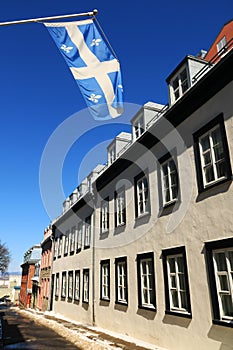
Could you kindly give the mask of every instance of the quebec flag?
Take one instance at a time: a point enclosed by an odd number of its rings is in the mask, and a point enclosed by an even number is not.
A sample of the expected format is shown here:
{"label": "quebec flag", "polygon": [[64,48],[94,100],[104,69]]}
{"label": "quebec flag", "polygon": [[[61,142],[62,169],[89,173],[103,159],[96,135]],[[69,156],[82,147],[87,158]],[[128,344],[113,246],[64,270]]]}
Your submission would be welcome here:
{"label": "quebec flag", "polygon": [[93,117],[98,120],[101,120],[119,117],[123,112],[123,89],[119,61],[113,55],[97,28],[92,19],[87,20],[62,23],[44,23],[68,65],[77,83]]}

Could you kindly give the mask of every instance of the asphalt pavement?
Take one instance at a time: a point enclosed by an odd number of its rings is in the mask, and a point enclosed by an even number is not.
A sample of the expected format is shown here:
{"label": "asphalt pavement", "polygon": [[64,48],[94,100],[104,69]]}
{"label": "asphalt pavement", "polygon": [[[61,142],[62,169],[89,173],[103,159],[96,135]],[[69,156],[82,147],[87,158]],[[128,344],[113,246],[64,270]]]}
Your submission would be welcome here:
{"label": "asphalt pavement", "polygon": [[[31,350],[36,349],[38,350],[61,349],[75,350],[80,349],[65,339],[54,331],[49,328],[36,323],[36,321],[22,315],[15,310],[7,306],[1,305],[0,308],[0,318],[2,326],[2,340],[0,340],[0,349],[8,350],[9,349],[29,349]],[[1,331],[0,334],[1,337]]]}

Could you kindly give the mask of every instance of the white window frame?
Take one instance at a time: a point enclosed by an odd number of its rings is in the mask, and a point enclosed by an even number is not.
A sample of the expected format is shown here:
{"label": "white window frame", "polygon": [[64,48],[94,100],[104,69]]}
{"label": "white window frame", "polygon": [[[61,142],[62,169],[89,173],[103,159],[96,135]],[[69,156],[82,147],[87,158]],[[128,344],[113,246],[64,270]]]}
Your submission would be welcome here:
{"label": "white window frame", "polygon": [[74,299],[78,301],[79,299],[80,301],[80,270],[76,270],[75,273],[75,280],[74,295]]}
{"label": "white window frame", "polygon": [[[187,66],[183,67],[182,68],[174,78],[172,79],[171,84],[173,100],[173,102],[177,101],[188,89],[190,86],[189,80]],[[186,75],[185,79],[182,79],[182,75],[185,71]],[[174,87],[174,83],[176,80],[176,87]]]}
{"label": "white window frame", "polygon": [[92,218],[93,217],[89,216],[85,219],[85,231],[84,244],[84,248],[86,248],[90,247],[91,233],[91,224]]}
{"label": "white window frame", "polygon": [[[205,188],[219,181],[226,178],[226,176],[222,176],[218,177],[217,170],[217,165],[223,161],[226,165],[226,160],[224,152],[225,150],[223,143],[223,139],[220,124],[218,124],[212,128],[208,131],[199,137],[199,144],[200,156],[201,164],[202,176],[204,188]],[[223,148],[224,159],[223,157],[221,160],[216,160],[216,159],[214,151],[214,146],[212,136],[213,132],[217,130],[218,128],[221,138],[220,143],[221,141],[221,146],[219,146]],[[210,163],[206,165],[204,163],[204,156],[207,152],[207,150],[203,151],[201,140],[202,140],[207,137],[208,137],[209,142],[210,144],[210,148],[208,149],[210,154]],[[206,179],[205,173],[205,169],[209,168],[212,167],[213,171],[214,179],[211,181],[207,182]]]}
{"label": "white window frame", "polygon": [[57,257],[58,249],[58,241],[57,237],[54,241],[54,253],[53,257],[56,258]]}
{"label": "white window frame", "polygon": [[116,279],[117,287],[117,301],[121,303],[127,303],[127,264],[125,260],[121,260],[116,262],[117,276],[117,281]]}
{"label": "white window frame", "polygon": [[101,299],[108,300],[110,299],[110,284],[109,286],[110,280],[110,261],[102,261],[101,264]]}
{"label": "white window frame", "polygon": [[59,258],[62,254],[62,248],[63,236],[61,236],[57,239],[59,240],[58,243],[58,256]]}
{"label": "white window frame", "polygon": [[55,278],[55,296],[58,297],[59,295],[60,284],[59,281],[60,283],[59,278],[59,273],[56,273]]}
{"label": "white window frame", "polygon": [[[140,267],[140,276],[141,296],[141,305],[144,307],[154,308],[153,300],[154,286],[154,281],[153,270],[154,272],[153,265],[153,259],[151,258],[140,258],[140,263],[139,261]],[[146,272],[144,275],[143,270],[143,264],[146,264]],[[145,299],[145,295],[146,293],[146,297]]]}
{"label": "white window frame", "polygon": [[133,122],[133,137],[135,141],[137,139],[144,133],[145,129],[145,124],[144,115],[142,114],[143,115],[139,115]]}
{"label": "white window frame", "polygon": [[70,253],[73,253],[75,249],[75,240],[76,226],[74,226],[71,228],[70,237]]}
{"label": "white window frame", "polygon": [[89,270],[87,269],[85,270],[83,270],[83,302],[84,302],[88,303],[89,301]]}
{"label": "white window frame", "polygon": [[[168,255],[166,259],[168,275],[168,287],[169,291],[170,309],[173,311],[179,311],[184,313],[187,312],[188,314],[188,292],[186,284],[186,277],[187,277],[185,273],[185,260],[183,254],[181,253],[182,254]],[[175,306],[173,303],[172,293],[177,292],[178,306]],[[170,268],[169,259],[173,259],[174,260],[175,272],[171,272]],[[178,258],[182,258],[183,264],[183,272],[179,270],[178,261],[177,263]],[[182,300],[181,293],[184,293],[186,298],[186,307],[182,307]],[[180,278],[181,275],[183,275],[185,287],[185,289],[181,289]],[[175,282],[175,286],[172,285],[172,280],[173,278]]]}
{"label": "white window frame", "polygon": [[[178,175],[176,165],[174,159],[171,157],[161,164],[162,183],[163,187],[163,204],[166,205],[172,203],[178,199]],[[172,185],[172,178],[173,174],[176,178],[176,183]],[[176,195],[173,194],[173,188],[176,188]],[[169,199],[167,201],[166,194],[168,192]],[[174,164],[174,169],[172,170],[171,162],[172,163]],[[167,171],[167,175],[166,176],[165,170],[165,166]],[[165,178],[167,178],[167,182],[166,180]]]}
{"label": "white window frame", "polygon": [[[229,252],[232,252],[233,255],[233,247],[230,248],[220,249],[214,249],[213,252],[213,261],[217,292],[218,300],[220,315],[220,319],[224,321],[232,321],[233,317],[225,315],[223,309],[221,296],[225,296],[227,295],[231,296],[232,306],[233,309],[233,264],[232,262],[232,267],[230,263]],[[216,254],[219,254],[217,253],[222,253],[225,255],[226,271],[218,271],[216,259]],[[228,290],[222,290],[221,287],[220,282],[220,278],[222,277],[225,276],[227,281],[228,286]]]}
{"label": "white window frame", "polygon": [[220,56],[223,54],[223,49],[226,45],[227,44],[226,40],[226,36],[225,36],[220,40],[219,41],[216,46],[217,46],[217,51]]}
{"label": "white window frame", "polygon": [[73,271],[69,271],[68,274],[68,297],[69,299],[73,299]]}
{"label": "white window frame", "polygon": [[[149,213],[149,188],[148,179],[146,175],[144,175],[138,179],[136,183],[137,197],[137,216],[139,217],[145,214]],[[145,185],[145,180],[147,185],[146,187]]]}
{"label": "white window frame", "polygon": [[122,191],[116,192],[116,196],[115,201],[116,201],[115,205],[116,213],[116,227],[118,227],[124,225],[125,225],[125,212],[126,208],[125,207],[126,203],[125,196],[125,190],[120,190]]}
{"label": "white window frame", "polygon": [[66,298],[67,282],[67,274],[66,272],[62,272],[62,281],[61,292],[61,296],[62,298]]}
{"label": "white window frame", "polygon": [[101,233],[107,232],[109,229],[109,201],[107,200],[103,200],[101,204]]}
{"label": "white window frame", "polygon": [[82,245],[83,229],[83,222],[79,222],[78,224],[77,231],[76,246],[76,251],[78,252],[82,249]]}
{"label": "white window frame", "polygon": [[115,142],[113,145],[108,148],[108,161],[109,165],[113,163],[116,159],[116,147]]}
{"label": "white window frame", "polygon": [[64,249],[64,255],[67,255],[68,254],[69,246],[69,231],[66,231],[65,235],[64,238],[65,236]]}

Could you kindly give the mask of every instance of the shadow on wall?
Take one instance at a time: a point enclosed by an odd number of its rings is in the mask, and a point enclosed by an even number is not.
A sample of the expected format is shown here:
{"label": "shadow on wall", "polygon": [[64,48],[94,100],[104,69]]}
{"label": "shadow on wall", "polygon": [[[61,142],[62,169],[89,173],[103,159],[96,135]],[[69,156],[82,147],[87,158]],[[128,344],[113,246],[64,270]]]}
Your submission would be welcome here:
{"label": "shadow on wall", "polygon": [[174,325],[185,328],[188,328],[192,320],[188,318],[174,316],[172,315],[165,315],[163,319],[163,323],[167,324]]}
{"label": "shadow on wall", "polygon": [[220,326],[216,325],[212,325],[208,333],[208,337],[213,340],[221,343],[219,349],[220,350],[232,350],[233,348],[233,328]]}
{"label": "shadow on wall", "polygon": [[138,309],[137,312],[138,315],[143,317],[149,320],[154,320],[154,319],[156,315],[156,311],[154,310]]}

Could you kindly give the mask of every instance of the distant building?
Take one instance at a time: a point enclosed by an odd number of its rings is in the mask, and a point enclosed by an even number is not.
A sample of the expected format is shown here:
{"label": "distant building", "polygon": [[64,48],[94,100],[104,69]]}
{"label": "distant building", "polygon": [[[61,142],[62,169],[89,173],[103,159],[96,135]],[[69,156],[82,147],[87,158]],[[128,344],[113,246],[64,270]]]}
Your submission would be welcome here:
{"label": "distant building", "polygon": [[35,300],[36,296],[35,293],[37,292],[37,288],[33,287],[33,276],[35,279],[35,268],[41,258],[41,246],[37,244],[37,245],[32,246],[24,255],[24,260],[21,266],[22,270],[21,286],[19,300],[19,304],[20,306],[25,308],[32,307],[35,305]]}
{"label": "distant building", "polygon": [[41,255],[40,278],[39,285],[40,283],[40,290],[38,300],[38,305],[37,305],[39,310],[46,311],[49,307],[51,276],[52,257],[53,251],[53,237],[52,226],[48,226],[44,231],[44,237],[42,242],[41,243],[42,252]]}

